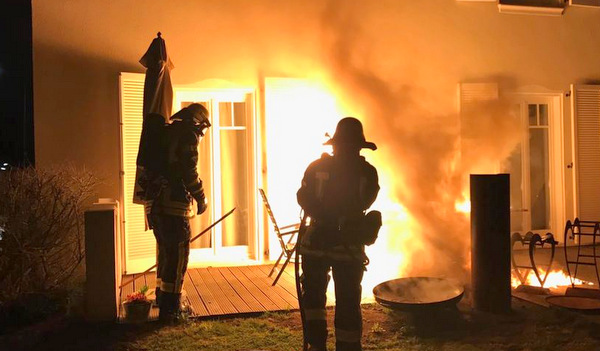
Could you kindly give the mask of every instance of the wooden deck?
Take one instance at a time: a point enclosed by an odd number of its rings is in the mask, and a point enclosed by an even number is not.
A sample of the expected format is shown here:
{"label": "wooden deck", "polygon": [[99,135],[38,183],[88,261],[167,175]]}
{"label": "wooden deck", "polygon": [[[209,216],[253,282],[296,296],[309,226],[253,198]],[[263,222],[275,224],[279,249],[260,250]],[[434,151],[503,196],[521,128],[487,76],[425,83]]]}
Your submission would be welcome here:
{"label": "wooden deck", "polygon": [[[182,303],[190,307],[191,316],[199,318],[205,317],[238,315],[271,311],[298,310],[293,264],[290,264],[280,278],[276,286],[271,285],[276,273],[271,277],[267,277],[272,265],[264,265],[233,267],[214,267],[191,269],[187,270],[182,297]],[[153,289],[155,282],[155,272],[137,276],[133,283],[123,287],[121,294],[122,301],[129,294],[145,285]],[[156,319],[158,315],[158,308],[153,307],[151,313],[151,319]],[[329,293],[327,306],[331,306],[335,303]],[[123,282],[131,280],[134,276],[123,276]],[[124,312],[121,307],[120,316],[121,321]]]}

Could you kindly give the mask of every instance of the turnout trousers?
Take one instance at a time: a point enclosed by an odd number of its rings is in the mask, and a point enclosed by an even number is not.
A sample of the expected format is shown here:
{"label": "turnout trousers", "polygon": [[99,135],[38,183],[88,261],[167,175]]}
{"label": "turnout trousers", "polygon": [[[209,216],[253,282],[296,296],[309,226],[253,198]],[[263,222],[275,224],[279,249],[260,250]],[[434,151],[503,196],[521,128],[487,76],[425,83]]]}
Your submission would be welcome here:
{"label": "turnout trousers", "polygon": [[180,298],[183,284],[184,275],[187,269],[190,246],[191,233],[190,228],[189,221],[186,217],[151,213],[150,217],[158,247],[157,262],[157,282],[156,296],[161,315],[170,315],[179,313]]}
{"label": "turnout trousers", "polygon": [[364,266],[362,262],[354,260],[350,261],[342,261],[308,255],[302,255],[302,300],[305,317],[307,342],[316,350],[326,350],[327,329],[326,312],[326,292],[329,279],[329,272],[332,271],[333,278],[335,285],[335,295],[336,301],[334,322],[335,326],[336,351],[361,351],[362,320],[360,303],[362,290],[361,283],[364,271]]}

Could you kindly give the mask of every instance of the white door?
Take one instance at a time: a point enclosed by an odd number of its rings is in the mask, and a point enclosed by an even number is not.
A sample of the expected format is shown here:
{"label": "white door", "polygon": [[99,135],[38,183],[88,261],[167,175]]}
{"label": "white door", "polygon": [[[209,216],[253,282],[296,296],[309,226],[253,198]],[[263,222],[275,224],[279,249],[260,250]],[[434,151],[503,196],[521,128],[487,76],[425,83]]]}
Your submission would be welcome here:
{"label": "white door", "polygon": [[562,145],[562,121],[561,114],[562,108],[560,95],[550,95],[520,94],[514,96],[514,107],[513,112],[521,119],[521,141],[501,167],[511,175],[510,181],[511,193],[511,231],[524,233],[530,231],[542,234],[549,232],[557,235],[564,222],[563,180],[562,169],[563,150]]}
{"label": "white door", "polygon": [[209,203],[207,212],[191,220],[192,232],[193,236],[205,228],[235,207],[234,213],[191,245],[190,265],[241,263],[247,260],[257,259],[256,201],[255,188],[255,135],[254,93],[247,91],[179,91],[175,90],[175,111],[195,102],[202,103],[209,109],[212,126],[200,142],[198,170]]}

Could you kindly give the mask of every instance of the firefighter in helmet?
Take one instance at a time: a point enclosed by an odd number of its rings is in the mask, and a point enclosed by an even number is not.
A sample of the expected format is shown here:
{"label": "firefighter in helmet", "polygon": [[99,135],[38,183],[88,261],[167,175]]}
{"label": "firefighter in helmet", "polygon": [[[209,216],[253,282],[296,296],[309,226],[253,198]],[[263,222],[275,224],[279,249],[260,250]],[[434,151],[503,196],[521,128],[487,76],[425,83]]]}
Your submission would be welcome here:
{"label": "firefighter in helmet", "polygon": [[362,321],[360,304],[361,298],[361,282],[368,259],[364,251],[364,246],[374,242],[381,223],[381,214],[377,211],[365,213],[375,200],[379,190],[377,170],[360,155],[361,148],[376,150],[376,145],[365,140],[362,124],[357,118],[347,117],[339,121],[334,136],[326,143],[333,146],[333,155],[323,154],[321,158],[310,164],[306,170],[297,197],[298,202],[310,219],[310,223],[302,235],[299,245],[299,252],[302,256],[302,307],[305,321],[305,338],[310,350],[325,351],[327,334],[326,311],[326,290],[331,270],[335,284],[335,327],[336,351],[350,351],[361,350]]}
{"label": "firefighter in helmet", "polygon": [[149,225],[153,228],[158,248],[157,283],[156,296],[159,309],[159,320],[166,322],[176,321],[179,315],[180,299],[184,277],[187,267],[191,235],[189,219],[195,215],[193,208],[194,199],[197,204],[196,214],[202,214],[207,208],[202,182],[197,173],[198,153],[198,144],[205,131],[210,125],[208,118],[209,112],[203,105],[195,103],[184,108],[171,117],[172,123],[164,127],[160,142],[164,155],[158,156],[164,158],[160,176],[154,179],[155,183],[160,183],[155,195],[148,198],[146,208]]}

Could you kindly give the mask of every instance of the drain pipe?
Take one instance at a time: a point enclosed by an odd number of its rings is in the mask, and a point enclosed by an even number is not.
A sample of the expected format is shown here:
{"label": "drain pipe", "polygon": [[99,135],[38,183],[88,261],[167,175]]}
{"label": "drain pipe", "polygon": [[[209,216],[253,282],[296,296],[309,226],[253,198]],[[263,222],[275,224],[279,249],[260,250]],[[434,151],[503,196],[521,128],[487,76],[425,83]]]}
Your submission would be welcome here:
{"label": "drain pipe", "polygon": [[476,175],[470,174],[471,223],[471,273],[473,308],[478,311],[494,313],[508,313],[511,309],[510,238],[510,174]]}

